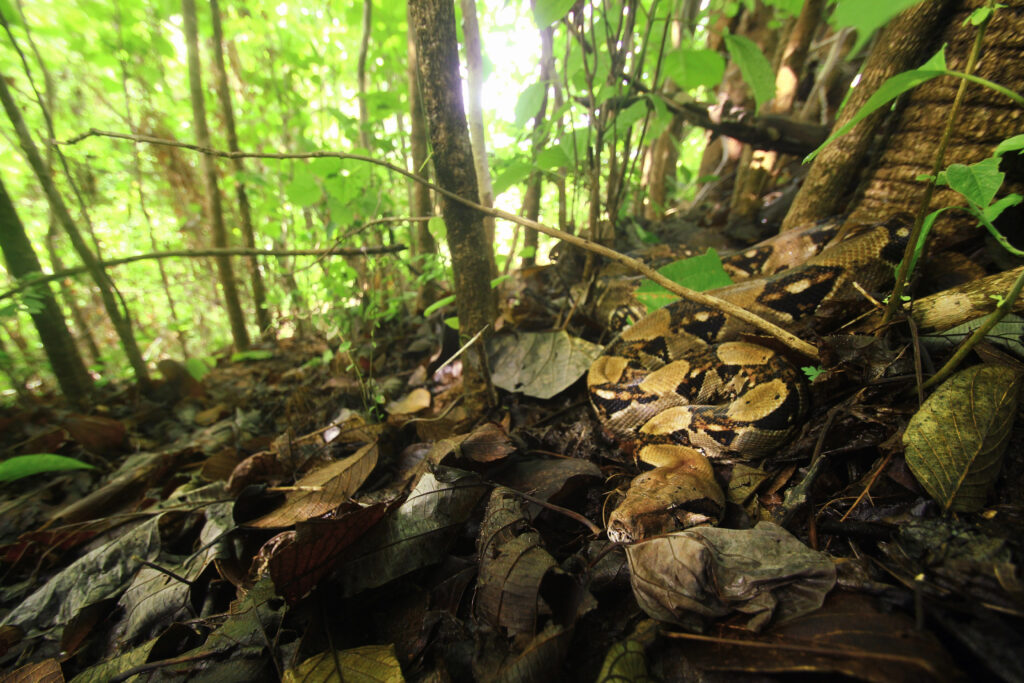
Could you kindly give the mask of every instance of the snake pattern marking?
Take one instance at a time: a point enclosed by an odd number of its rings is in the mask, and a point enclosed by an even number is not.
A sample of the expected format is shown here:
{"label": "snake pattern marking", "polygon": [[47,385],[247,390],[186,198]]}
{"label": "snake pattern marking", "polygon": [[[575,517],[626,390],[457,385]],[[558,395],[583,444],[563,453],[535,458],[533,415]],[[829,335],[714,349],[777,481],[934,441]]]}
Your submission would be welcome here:
{"label": "snake pattern marking", "polygon": [[[791,437],[809,408],[809,395],[800,370],[773,349],[740,339],[754,330],[726,314],[681,299],[645,316],[623,332],[590,367],[587,380],[591,404],[605,429],[641,460],[657,468],[638,477],[621,505],[611,514],[608,533],[610,540],[624,542],[706,520],[706,515],[687,513],[685,522],[675,507],[678,496],[702,496],[700,477],[711,477],[705,458],[751,458],[770,454]],[[893,268],[901,257],[909,234],[909,218],[902,214],[883,223],[859,227],[851,236],[798,266],[709,292],[790,330],[819,311],[823,304],[862,299],[854,284],[872,292],[892,280]],[[749,254],[770,253],[760,261],[775,262],[770,240],[767,247]],[[681,485],[686,491],[672,490]]]}

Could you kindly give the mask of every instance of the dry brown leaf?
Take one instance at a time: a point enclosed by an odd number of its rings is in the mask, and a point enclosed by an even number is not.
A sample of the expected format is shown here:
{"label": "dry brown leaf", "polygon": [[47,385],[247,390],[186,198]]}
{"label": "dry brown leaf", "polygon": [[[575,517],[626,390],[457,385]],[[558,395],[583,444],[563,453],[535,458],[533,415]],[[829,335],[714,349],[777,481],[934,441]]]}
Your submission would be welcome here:
{"label": "dry brown leaf", "polygon": [[287,494],[285,502],[276,510],[247,524],[259,528],[277,528],[290,526],[298,522],[318,517],[348,502],[376,466],[378,455],[378,448],[376,442],[364,446],[350,456],[313,471],[297,481]]}

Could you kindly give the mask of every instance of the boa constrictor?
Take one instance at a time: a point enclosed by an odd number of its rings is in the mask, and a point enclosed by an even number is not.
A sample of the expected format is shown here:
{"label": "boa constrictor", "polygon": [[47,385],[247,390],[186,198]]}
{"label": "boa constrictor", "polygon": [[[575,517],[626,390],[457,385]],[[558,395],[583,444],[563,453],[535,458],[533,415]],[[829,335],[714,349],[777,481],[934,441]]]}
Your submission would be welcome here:
{"label": "boa constrictor", "polygon": [[[768,455],[792,435],[809,408],[808,392],[800,370],[773,349],[740,339],[753,329],[723,313],[681,299],[640,319],[612,342],[590,368],[587,381],[591,403],[603,426],[641,460],[657,468],[636,477],[625,499],[609,518],[608,536],[612,541],[627,542],[712,520],[716,515],[708,510],[725,505],[723,496],[714,482],[708,458],[748,458]],[[909,219],[903,214],[880,224],[859,227],[851,237],[826,249],[801,265],[710,292],[790,330],[813,316],[825,305],[863,298],[853,285],[875,291],[890,281],[909,234]],[[768,246],[745,253],[751,260],[773,262],[771,240]]]}

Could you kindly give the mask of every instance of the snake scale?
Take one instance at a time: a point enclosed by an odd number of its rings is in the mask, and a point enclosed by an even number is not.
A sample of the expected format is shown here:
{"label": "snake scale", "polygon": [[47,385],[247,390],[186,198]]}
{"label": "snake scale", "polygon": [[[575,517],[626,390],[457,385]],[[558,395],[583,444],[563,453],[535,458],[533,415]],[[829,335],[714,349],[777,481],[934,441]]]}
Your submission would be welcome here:
{"label": "snake scale", "polygon": [[[628,542],[714,520],[725,500],[712,475],[708,458],[752,458],[769,454],[791,437],[809,408],[809,395],[800,370],[775,350],[742,339],[753,330],[728,315],[680,299],[645,316],[621,333],[591,366],[587,379],[591,404],[604,428],[639,459],[656,467],[635,478],[624,500],[609,518],[608,535],[612,541]],[[851,236],[799,265],[710,292],[790,330],[815,315],[825,305],[863,299],[853,285],[875,292],[892,280],[893,268],[901,257],[909,232],[909,218],[902,214],[879,224],[858,227]],[[771,244],[748,252],[754,259],[778,268]]]}

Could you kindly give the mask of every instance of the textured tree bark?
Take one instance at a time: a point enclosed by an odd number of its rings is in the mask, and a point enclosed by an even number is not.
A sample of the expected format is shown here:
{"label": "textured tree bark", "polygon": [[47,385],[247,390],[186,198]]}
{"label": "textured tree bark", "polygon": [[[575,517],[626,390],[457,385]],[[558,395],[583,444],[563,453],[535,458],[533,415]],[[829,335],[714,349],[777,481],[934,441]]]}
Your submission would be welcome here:
{"label": "textured tree bark", "polygon": [[[480,32],[476,12],[476,0],[460,0],[463,17],[463,30],[468,82],[468,119],[473,158],[480,198],[480,203],[489,208],[494,205],[494,195],[488,161],[482,108],[483,66]],[[484,227],[489,243],[494,244],[495,222],[493,216],[484,216]],[[492,278],[497,276],[496,266]]]}
{"label": "textured tree bark", "polygon": [[[218,0],[210,0],[213,35],[213,45],[215,84],[224,120],[226,137],[229,151],[238,152],[239,148],[230,90],[227,79],[223,49],[223,35]],[[250,258],[249,263],[249,271],[257,322],[262,336],[272,335],[270,314],[267,308],[265,287],[258,258]],[[245,185],[241,179],[244,169],[244,164],[242,158],[234,158],[232,162],[236,175],[236,191],[241,229],[244,245],[248,248],[255,248],[255,238],[250,205]]]}
{"label": "textured tree bark", "polygon": [[[925,191],[925,184],[916,177],[929,173],[960,81],[944,77],[931,80],[910,92],[894,129],[848,219],[851,224],[878,220],[899,211],[916,212]],[[945,156],[945,163],[972,164],[991,155],[999,141],[1024,133],[1024,110],[1003,95],[977,84],[969,83]],[[1020,36],[1024,33],[1024,0],[1008,0],[993,15],[983,39],[981,56],[973,73],[1019,93],[1024,91],[1024,62],[1021,58]],[[966,20],[973,10],[987,5],[984,0],[961,0],[937,31],[933,31],[934,45],[925,51],[925,58],[945,43],[948,67],[963,72],[975,38],[975,27]],[[932,233],[936,246],[956,240],[960,231],[974,229],[975,220],[960,212],[943,212]],[[1019,163],[1006,158],[1002,169],[1008,172],[1001,193],[1024,192],[1024,176]],[[929,210],[963,204],[962,198],[947,188],[939,187],[931,198]],[[1008,211],[1007,217],[1020,207]]]}
{"label": "textured tree bark", "polygon": [[[191,103],[197,144],[206,148],[211,148],[209,132],[207,124],[198,50],[198,30],[194,0],[182,0],[183,23],[187,50]],[[242,311],[230,257],[222,256],[216,258],[221,288],[236,350],[242,351],[249,348],[249,339]],[[213,159],[206,154],[201,154],[201,165],[205,183],[214,247],[227,248],[227,238],[216,171]]]}
{"label": "textured tree bark", "polygon": [[[878,111],[860,123],[848,134],[830,144],[816,158],[782,225],[783,231],[840,213],[849,199],[852,184],[864,165],[864,159],[884,118],[884,111]],[[834,130],[844,125],[888,77],[914,67],[926,58],[928,50],[934,48],[936,29],[951,2],[947,0],[933,0],[915,6],[903,12],[886,27],[864,65],[861,78],[835,123]]]}
{"label": "textured tree bark", "polygon": [[[424,115],[422,97],[419,81],[419,64],[412,27],[412,21],[407,5],[407,14],[409,29],[407,35],[409,102],[410,112],[410,152],[412,167],[410,171],[428,180],[431,176],[431,166],[428,162],[427,123]],[[429,188],[417,182],[411,183],[410,216],[416,218],[424,218],[433,216],[433,206]],[[422,220],[413,222],[411,229],[414,235],[415,255],[422,257],[437,254],[437,245],[429,229],[428,221]],[[421,310],[439,298],[441,293],[439,285],[434,280],[427,280],[419,287],[417,307]]]}
{"label": "textured tree bark", "polygon": [[[76,404],[83,403],[93,384],[50,288],[49,284],[42,284],[34,290],[39,302],[39,310],[31,311],[31,316],[38,332],[46,355],[62,392],[69,401]],[[20,279],[43,272],[31,243],[1,180],[0,181],[0,244],[8,270],[13,277]]]}
{"label": "textured tree bark", "polygon": [[[422,92],[434,152],[433,158],[439,186],[474,201],[479,197],[462,97],[453,2],[449,0],[409,0],[409,14],[419,60]],[[471,345],[463,355],[464,390],[470,412],[494,401],[483,341],[497,314],[496,300],[489,283],[494,261],[492,246],[487,242],[481,212],[446,198],[442,200],[442,211],[448,231],[447,241],[451,255],[460,332],[465,342],[481,331],[485,336]]]}

